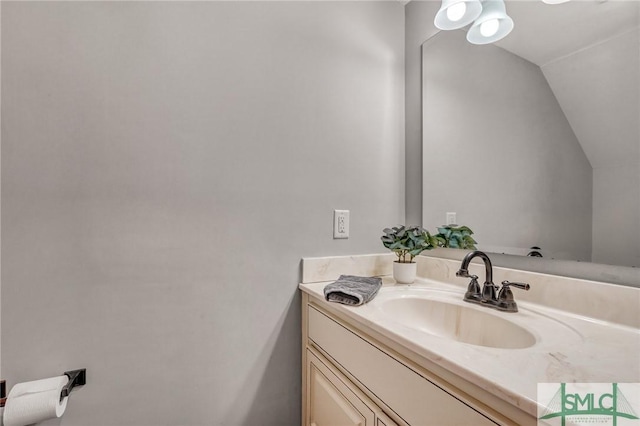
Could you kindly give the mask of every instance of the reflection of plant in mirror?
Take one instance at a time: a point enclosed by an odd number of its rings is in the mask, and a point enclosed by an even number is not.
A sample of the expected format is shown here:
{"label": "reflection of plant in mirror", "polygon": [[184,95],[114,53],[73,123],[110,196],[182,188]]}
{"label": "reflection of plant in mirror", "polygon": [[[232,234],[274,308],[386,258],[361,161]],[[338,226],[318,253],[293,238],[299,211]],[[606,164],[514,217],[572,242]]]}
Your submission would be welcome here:
{"label": "reflection of plant in mirror", "polygon": [[444,242],[441,247],[461,249],[471,249],[475,250],[477,241],[472,238],[473,231],[467,226],[448,225],[437,228],[439,233],[434,237],[438,238]]}
{"label": "reflection of plant in mirror", "polygon": [[[398,263],[411,263],[413,258],[425,250],[429,250],[443,245],[445,242],[440,236],[432,235],[429,232],[418,226],[397,226],[399,227],[387,228],[383,230],[384,234],[381,238],[384,246],[395,253],[398,258]],[[410,258],[407,260],[407,255]]]}

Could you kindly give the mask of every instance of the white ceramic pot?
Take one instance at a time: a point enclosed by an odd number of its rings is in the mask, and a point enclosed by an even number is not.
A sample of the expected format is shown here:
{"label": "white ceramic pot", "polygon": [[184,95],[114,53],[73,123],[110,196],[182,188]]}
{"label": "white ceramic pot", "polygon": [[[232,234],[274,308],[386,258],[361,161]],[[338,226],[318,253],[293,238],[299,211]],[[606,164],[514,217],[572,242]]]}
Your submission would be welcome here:
{"label": "white ceramic pot", "polygon": [[414,282],[416,277],[417,267],[417,263],[414,262],[410,263],[402,263],[395,261],[393,264],[393,277],[396,282],[400,284],[410,284]]}

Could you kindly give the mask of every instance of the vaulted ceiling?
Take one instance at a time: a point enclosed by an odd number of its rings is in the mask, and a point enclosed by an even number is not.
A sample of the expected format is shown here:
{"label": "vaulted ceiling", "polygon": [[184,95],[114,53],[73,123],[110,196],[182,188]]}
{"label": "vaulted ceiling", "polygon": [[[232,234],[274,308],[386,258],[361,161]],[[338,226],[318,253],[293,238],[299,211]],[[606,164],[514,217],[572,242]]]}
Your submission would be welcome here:
{"label": "vaulted ceiling", "polygon": [[510,0],[506,2],[507,11],[515,23],[515,28],[509,36],[495,44],[540,66],[619,35],[637,27],[640,10],[640,0],[575,0],[552,6],[539,0]]}
{"label": "vaulted ceiling", "polygon": [[516,24],[511,34],[495,44],[540,66],[593,168],[640,165],[640,1],[600,1],[574,0],[560,5],[549,5],[539,1],[507,1],[507,11]]}

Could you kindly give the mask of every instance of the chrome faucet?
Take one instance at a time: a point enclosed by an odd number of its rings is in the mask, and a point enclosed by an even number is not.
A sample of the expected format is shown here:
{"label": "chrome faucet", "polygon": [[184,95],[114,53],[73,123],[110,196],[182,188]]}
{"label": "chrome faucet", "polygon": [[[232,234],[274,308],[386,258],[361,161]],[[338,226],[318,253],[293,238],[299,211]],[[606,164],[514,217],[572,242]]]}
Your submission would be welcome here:
{"label": "chrome faucet", "polygon": [[[511,312],[517,312],[517,305],[513,297],[510,287],[511,286],[529,291],[530,285],[525,283],[512,283],[508,281],[502,281],[502,287],[498,293],[498,288],[493,282],[493,275],[491,259],[482,251],[472,251],[466,255],[462,261],[460,268],[456,273],[456,276],[471,278],[467,291],[464,296],[463,300],[471,303],[475,303],[494,308],[502,311]],[[485,280],[481,291],[477,279],[479,278],[475,275],[470,275],[468,269],[470,263],[476,256],[483,260],[485,267]]]}

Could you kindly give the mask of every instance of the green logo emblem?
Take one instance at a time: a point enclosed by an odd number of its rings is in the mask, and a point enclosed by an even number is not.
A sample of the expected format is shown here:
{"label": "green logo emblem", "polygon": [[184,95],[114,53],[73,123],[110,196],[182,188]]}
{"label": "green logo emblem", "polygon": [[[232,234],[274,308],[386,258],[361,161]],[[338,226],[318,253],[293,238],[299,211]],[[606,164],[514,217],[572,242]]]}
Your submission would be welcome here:
{"label": "green logo emblem", "polygon": [[[618,419],[638,420],[639,418],[632,404],[620,390],[617,383],[609,384],[570,384],[573,388],[568,390],[566,383],[562,383],[549,401],[539,412],[539,420],[545,420],[559,418],[561,426],[565,426],[568,418],[571,425],[600,423],[605,424],[612,422],[614,426],[618,425]],[[540,386],[549,384],[539,384],[539,402],[545,402],[540,400]],[[637,394],[632,400],[636,406]],[[603,386],[608,386],[604,390]]]}

